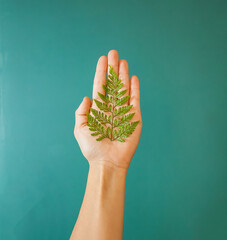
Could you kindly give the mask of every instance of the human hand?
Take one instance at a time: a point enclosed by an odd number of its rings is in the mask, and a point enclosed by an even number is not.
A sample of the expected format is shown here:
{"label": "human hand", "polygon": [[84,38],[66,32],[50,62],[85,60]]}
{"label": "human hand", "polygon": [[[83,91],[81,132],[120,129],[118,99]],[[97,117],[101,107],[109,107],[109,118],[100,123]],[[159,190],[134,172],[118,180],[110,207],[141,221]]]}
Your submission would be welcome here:
{"label": "human hand", "polygon": [[111,65],[124,84],[122,90],[127,89],[126,95],[130,95],[129,101],[124,105],[133,105],[133,106],[129,113],[132,112],[136,112],[132,120],[133,121],[140,121],[135,130],[126,140],[125,142],[112,141],[106,138],[100,141],[96,141],[96,137],[92,136],[88,126],[87,125],[88,122],[86,113],[89,112],[90,108],[98,109],[93,100],[91,104],[91,101],[89,97],[85,97],[75,113],[75,122],[74,135],[77,140],[83,154],[90,164],[93,163],[99,163],[113,167],[122,168],[127,170],[138,145],[142,128],[142,120],[140,108],[140,94],[138,77],[134,75],[131,78],[129,84],[129,74],[127,61],[122,59],[120,61],[117,50],[112,50],[108,53],[108,57],[104,56],[100,57],[97,64],[93,88],[93,99],[101,100],[98,93],[106,94],[101,84],[105,84],[106,78],[106,74],[109,73],[108,65]]}

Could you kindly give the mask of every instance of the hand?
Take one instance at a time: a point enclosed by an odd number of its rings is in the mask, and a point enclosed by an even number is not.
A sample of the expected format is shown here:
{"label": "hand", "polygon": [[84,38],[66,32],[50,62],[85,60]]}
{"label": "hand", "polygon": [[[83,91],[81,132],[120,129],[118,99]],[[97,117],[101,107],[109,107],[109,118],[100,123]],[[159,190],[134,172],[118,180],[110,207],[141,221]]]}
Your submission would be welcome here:
{"label": "hand", "polygon": [[97,64],[93,88],[93,99],[101,100],[97,93],[98,92],[105,94],[102,84],[105,84],[106,76],[108,69],[108,64],[112,66],[114,70],[118,75],[124,85],[122,90],[126,89],[129,91],[124,95],[130,95],[130,98],[126,105],[133,105],[131,112],[135,112],[135,114],[131,121],[140,121],[132,135],[125,139],[125,142],[113,141],[106,138],[100,141],[96,141],[96,137],[92,136],[88,126],[87,125],[87,117],[86,112],[89,112],[90,107],[98,109],[93,100],[91,104],[91,101],[89,97],[85,97],[75,113],[75,119],[76,117],[74,132],[75,137],[77,140],[83,154],[90,164],[93,163],[99,163],[113,167],[122,168],[127,170],[138,145],[142,128],[142,121],[140,107],[140,98],[139,81],[137,76],[133,75],[130,80],[130,85],[129,82],[129,74],[127,61],[122,59],[119,61],[118,51],[112,49],[108,54],[108,59],[105,55],[100,57]]}

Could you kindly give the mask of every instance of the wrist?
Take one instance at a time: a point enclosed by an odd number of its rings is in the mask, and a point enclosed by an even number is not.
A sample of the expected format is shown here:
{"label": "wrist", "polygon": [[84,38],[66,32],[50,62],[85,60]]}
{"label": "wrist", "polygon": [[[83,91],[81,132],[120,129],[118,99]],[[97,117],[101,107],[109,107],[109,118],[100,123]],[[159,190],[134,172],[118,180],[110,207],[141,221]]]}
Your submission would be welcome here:
{"label": "wrist", "polygon": [[95,160],[97,161],[89,161],[89,172],[90,170],[101,171],[106,171],[123,175],[127,175],[127,171],[128,169],[124,167],[118,166],[111,161],[107,160],[99,160],[101,161]]}
{"label": "wrist", "polygon": [[111,162],[101,160],[103,161],[93,161],[89,162],[89,175],[94,175],[102,182],[108,182],[116,184],[119,182],[125,182],[126,180],[127,173],[127,169],[120,167],[117,166]]}

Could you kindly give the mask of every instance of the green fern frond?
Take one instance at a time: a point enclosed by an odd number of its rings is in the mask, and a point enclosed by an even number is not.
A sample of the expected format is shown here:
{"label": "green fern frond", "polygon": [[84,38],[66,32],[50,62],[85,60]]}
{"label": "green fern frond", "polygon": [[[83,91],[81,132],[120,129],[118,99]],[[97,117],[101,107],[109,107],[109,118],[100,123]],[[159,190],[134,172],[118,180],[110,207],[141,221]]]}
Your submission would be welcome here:
{"label": "green fern frond", "polygon": [[132,119],[135,114],[136,113],[132,113],[128,114],[120,118],[114,120],[114,127],[118,127],[126,124]]}
{"label": "green fern frond", "polygon": [[104,113],[92,108],[90,108],[90,110],[95,117],[99,122],[103,124],[107,124],[107,123],[111,124],[112,118],[110,114],[109,116],[105,114]]}
{"label": "green fern frond", "polygon": [[95,133],[90,134],[92,135],[90,136],[95,136],[102,135],[100,136],[104,138],[106,137],[104,125],[103,127],[95,118],[91,116],[91,114],[87,112],[88,123],[87,126],[89,126],[89,130]]}
{"label": "green fern frond", "polygon": [[128,90],[122,90],[123,84],[119,78],[119,76],[114,72],[113,68],[109,64],[109,74],[106,80],[106,85],[103,84],[102,86],[105,91],[105,95],[98,92],[99,97],[104,102],[94,99],[96,105],[100,111],[93,108],[89,108],[92,114],[87,113],[88,123],[89,130],[94,132],[90,134],[93,136],[98,136],[97,141],[101,141],[105,138],[109,138],[112,141],[116,140],[120,142],[125,142],[125,138],[129,137],[134,131],[139,122],[140,121],[130,122],[135,114],[136,113],[132,113],[126,114],[131,110],[133,106],[131,105],[125,105],[131,96],[124,96]]}
{"label": "green fern frond", "polygon": [[110,98],[109,97],[102,94],[98,92],[99,97],[106,103],[109,103],[110,102]]}
{"label": "green fern frond", "polygon": [[124,90],[114,94],[115,98],[119,98],[123,96],[123,94],[124,96],[127,91],[127,90],[128,89]]}
{"label": "green fern frond", "polygon": [[94,100],[96,104],[99,109],[104,111],[105,112],[111,112],[111,105],[108,106],[108,105],[99,101],[95,99]]}
{"label": "green fern frond", "polygon": [[102,86],[105,91],[107,95],[109,95],[113,96],[114,95],[114,91],[112,90],[108,87],[106,87],[108,86],[103,84]]}
{"label": "green fern frond", "polygon": [[118,134],[113,140],[117,140],[121,142],[122,140],[122,138],[126,138],[130,136],[134,131],[139,122],[140,121],[134,121],[136,122],[129,123],[125,126],[121,126],[119,129]]}
{"label": "green fern frond", "polygon": [[129,97],[130,96],[125,96],[120,99],[116,100],[115,105],[116,106],[120,106],[124,104],[128,101]]}
{"label": "green fern frond", "polygon": [[119,107],[118,110],[117,108],[114,114],[116,116],[121,116],[129,112],[133,106],[134,105],[131,105],[127,106]]}

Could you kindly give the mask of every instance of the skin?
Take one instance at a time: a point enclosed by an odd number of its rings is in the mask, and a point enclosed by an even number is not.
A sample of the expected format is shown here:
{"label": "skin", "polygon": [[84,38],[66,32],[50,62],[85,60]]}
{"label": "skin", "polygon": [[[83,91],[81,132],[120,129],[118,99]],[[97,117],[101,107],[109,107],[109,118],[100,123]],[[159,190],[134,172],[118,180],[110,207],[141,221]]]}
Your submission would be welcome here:
{"label": "skin", "polygon": [[85,97],[75,113],[75,123],[74,134],[77,141],[83,154],[88,161],[89,165],[89,170],[86,189],[83,201],[78,218],[70,238],[72,240],[118,240],[122,239],[123,228],[124,208],[125,186],[127,173],[130,163],[139,143],[142,127],[142,120],[140,108],[140,96],[139,81],[138,77],[134,75],[129,79],[129,73],[127,61],[123,59],[119,60],[119,53],[115,50],[110,50],[108,56],[101,56],[98,61],[94,78],[93,93],[93,99],[101,100],[96,92],[106,94],[101,84],[105,84],[106,76],[109,73],[108,64],[112,66],[115,72],[118,74],[124,85],[122,90],[127,89],[126,95],[130,95],[130,100],[124,105],[133,105],[131,112],[136,112],[132,121],[140,121],[132,135],[127,138],[125,142],[111,141],[108,139],[104,139],[99,142],[92,136],[88,126],[86,112],[89,111],[90,107],[98,109],[95,104],[89,97]]}

